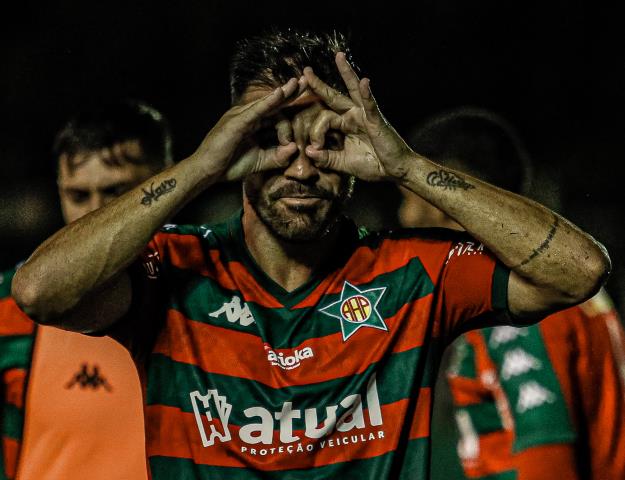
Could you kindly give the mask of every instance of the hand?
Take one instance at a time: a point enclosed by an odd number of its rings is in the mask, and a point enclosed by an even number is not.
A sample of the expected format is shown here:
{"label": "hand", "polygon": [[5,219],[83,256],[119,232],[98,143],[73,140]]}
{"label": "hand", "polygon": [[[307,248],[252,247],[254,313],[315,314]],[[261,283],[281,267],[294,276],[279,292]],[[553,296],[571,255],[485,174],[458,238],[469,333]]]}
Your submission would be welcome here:
{"label": "hand", "polygon": [[303,77],[298,80],[294,78],[264,97],[244,105],[237,105],[227,111],[207,135],[192,157],[199,159],[207,166],[208,175],[214,175],[223,180],[232,181],[241,179],[250,173],[254,173],[274,168],[283,168],[287,166],[290,158],[297,151],[297,145],[288,136],[282,135],[280,144],[266,149],[250,142],[250,136],[260,127],[262,120],[274,114],[295,96],[306,88],[306,83]]}
{"label": "hand", "polygon": [[[351,174],[366,181],[399,180],[405,176],[410,168],[413,152],[382,115],[370,90],[369,79],[365,78],[360,80],[348,62],[344,53],[340,52],[336,55],[336,63],[342,78],[349,91],[349,98],[328,85],[316,76],[310,67],[304,68],[304,75],[308,85],[331,109],[322,111],[311,127],[311,145],[306,148],[306,153],[320,167]],[[340,130],[345,136],[343,148],[339,150],[323,149],[325,134],[330,129]]]}

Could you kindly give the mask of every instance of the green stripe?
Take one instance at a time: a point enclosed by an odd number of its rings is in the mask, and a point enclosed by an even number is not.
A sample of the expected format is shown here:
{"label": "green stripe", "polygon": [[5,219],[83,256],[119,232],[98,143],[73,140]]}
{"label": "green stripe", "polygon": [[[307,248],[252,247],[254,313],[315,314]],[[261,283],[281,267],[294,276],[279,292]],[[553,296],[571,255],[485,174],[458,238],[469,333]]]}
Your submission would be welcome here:
{"label": "green stripe", "polygon": [[6,474],[4,466],[4,460],[2,455],[0,455],[0,480],[9,480]]}
{"label": "green stripe", "polygon": [[507,471],[485,476],[475,477],[471,477],[471,480],[517,480],[518,476],[516,471]]}
{"label": "green stripe", "polygon": [[33,341],[33,335],[18,335],[14,336],[4,336],[0,337],[0,352],[3,352],[0,356],[0,371],[1,371],[11,368],[28,368],[30,364],[30,357]]}
{"label": "green stripe", "polygon": [[0,299],[2,299],[10,296],[11,290],[11,284],[13,277],[15,273],[15,269],[12,269],[0,272]]}
{"label": "green stripe", "polygon": [[[240,292],[227,290],[211,279],[194,274],[188,271],[173,268],[170,284],[173,291],[179,290],[182,284],[184,290],[174,294],[170,306],[179,311],[186,317],[204,323],[213,324],[234,330],[258,335],[275,348],[292,348],[311,338],[321,337],[341,332],[340,321],[319,312],[320,309],[341,299],[340,294],[325,295],[318,304],[318,308],[302,308],[298,309],[278,308],[265,308],[253,302],[246,302],[256,322],[246,327],[237,322],[229,323],[225,311],[213,317],[208,314],[221,310],[225,303],[231,302],[234,295],[238,296],[243,306]],[[380,275],[370,282],[356,285],[360,289],[387,287],[378,306],[379,313],[385,319],[391,317],[407,304],[432,293],[434,287],[419,259],[415,258],[395,271]]]}
{"label": "green stripe", "polygon": [[412,440],[406,443],[405,451],[397,452],[390,452],[373,458],[337,463],[309,469],[260,472],[245,468],[221,467],[202,465],[197,465],[190,459],[159,457],[150,457],[149,462],[153,480],[168,480],[172,479],[181,480],[245,480],[258,479],[277,480],[322,479],[367,480],[395,479],[406,480],[427,480],[429,456],[429,438]]}
{"label": "green stripe", "polygon": [[[162,355],[157,354],[152,356],[148,371],[147,405],[158,404],[177,407],[188,413],[193,411],[189,392],[198,391],[203,395],[210,389],[217,389],[220,395],[225,395],[230,403],[234,405],[230,420],[235,426],[251,422],[242,412],[248,407],[261,406],[272,412],[280,411],[284,402],[292,402],[294,409],[316,408],[319,421],[326,418],[326,406],[335,405],[349,395],[358,393],[362,395],[365,407],[366,387],[374,371],[377,371],[376,380],[381,404],[392,403],[415,395],[414,391],[422,386],[428,386],[435,380],[437,349],[436,345],[430,345],[429,357],[422,358],[423,354],[427,355],[428,349],[417,348],[392,355],[378,364],[372,364],[363,373],[315,384],[274,389],[255,381],[221,375],[204,373],[199,367],[176,362]],[[294,419],[295,429],[304,429],[304,419]],[[301,368],[313,368],[309,365],[302,364]],[[345,411],[340,406],[338,412]],[[420,380],[420,385],[415,387]]]}
{"label": "green stripe", "polygon": [[464,410],[469,414],[473,426],[480,435],[503,430],[503,424],[499,413],[493,399],[493,401],[486,401],[482,403],[465,406],[458,410]]}
{"label": "green stripe", "polygon": [[[565,399],[557,375],[551,362],[538,326],[530,326],[518,331],[523,333],[504,343],[491,342],[497,331],[496,327],[487,329],[486,334],[490,355],[499,369],[499,377],[501,385],[509,400],[515,426],[515,439],[513,451],[518,452],[534,446],[555,443],[566,443],[575,441],[576,435],[574,431]],[[508,368],[514,355],[517,359],[517,369],[513,373]],[[532,366],[524,371],[519,370],[520,359]]]}
{"label": "green stripe", "polygon": [[494,310],[508,310],[508,284],[510,271],[504,266],[498,262],[497,262],[494,270],[491,302]]}
{"label": "green stripe", "polygon": [[23,411],[19,409],[14,405],[5,403],[2,408],[2,435],[19,441],[22,437],[22,432],[24,420],[24,416]]}

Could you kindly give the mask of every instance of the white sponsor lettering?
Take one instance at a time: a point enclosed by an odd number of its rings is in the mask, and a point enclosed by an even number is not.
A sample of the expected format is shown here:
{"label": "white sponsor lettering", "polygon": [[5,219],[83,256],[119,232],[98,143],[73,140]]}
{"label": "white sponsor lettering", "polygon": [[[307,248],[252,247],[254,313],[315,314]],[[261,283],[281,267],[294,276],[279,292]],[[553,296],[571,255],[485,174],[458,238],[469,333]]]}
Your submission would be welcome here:
{"label": "white sponsor lettering", "polygon": [[[190,392],[192,406],[202,441],[203,446],[206,447],[213,445],[217,437],[222,442],[226,442],[231,440],[228,424],[229,417],[232,409],[232,405],[227,403],[225,396],[220,396],[216,390],[208,390],[207,395],[201,395],[198,391]],[[200,408],[204,409],[204,412],[210,432],[208,436],[205,428]],[[215,425],[215,420],[219,420],[221,425]]]}
{"label": "white sponsor lettering", "polygon": [[447,263],[453,256],[474,255],[482,255],[484,252],[484,245],[481,243],[477,244],[471,241],[464,242],[459,242],[454,245],[451,249],[448,254]]}
{"label": "white sponsor lettering", "polygon": [[238,296],[234,295],[231,301],[224,303],[221,308],[209,314],[212,317],[218,317],[225,313],[227,321],[231,323],[239,322],[243,326],[248,326],[255,322],[255,320],[246,302],[241,305],[241,300]]}
{"label": "white sponsor lettering", "polygon": [[282,351],[275,352],[277,351],[272,350],[270,346],[265,345],[265,349],[267,352],[267,359],[271,365],[280,367],[284,370],[289,370],[298,368],[303,360],[314,357],[314,353],[311,347],[307,347],[292,350],[292,354]]}
{"label": "white sponsor lettering", "polygon": [[[243,416],[250,420],[239,427],[239,439],[247,446],[241,446],[241,452],[262,456],[275,453],[296,453],[325,447],[384,438],[384,431],[372,432],[349,436],[344,435],[345,433],[383,425],[383,421],[375,374],[368,383],[366,395],[366,415],[362,395],[358,394],[348,395],[337,404],[325,407],[325,421],[319,425],[317,408],[296,409],[291,402],[284,402],[280,411],[272,412],[261,406],[249,407],[242,411]],[[209,390],[205,396],[196,391],[190,394],[196,421],[204,447],[214,445],[216,439],[227,443],[231,438],[227,423],[233,406],[226,402],[226,397],[219,394],[217,390]],[[303,418],[306,426],[302,437],[294,432],[292,421]],[[273,436],[277,421],[280,445],[274,447]],[[304,438],[316,440],[320,438],[319,444],[303,443]],[[340,405],[346,411],[338,420],[337,411]],[[222,425],[214,425],[217,417]],[[259,445],[255,449],[251,445]]]}
{"label": "white sponsor lettering", "polygon": [[455,414],[455,418],[460,436],[457,446],[457,451],[460,459],[464,461],[474,460],[478,458],[480,450],[479,445],[479,437],[474,427],[469,413],[465,410],[460,410]]}

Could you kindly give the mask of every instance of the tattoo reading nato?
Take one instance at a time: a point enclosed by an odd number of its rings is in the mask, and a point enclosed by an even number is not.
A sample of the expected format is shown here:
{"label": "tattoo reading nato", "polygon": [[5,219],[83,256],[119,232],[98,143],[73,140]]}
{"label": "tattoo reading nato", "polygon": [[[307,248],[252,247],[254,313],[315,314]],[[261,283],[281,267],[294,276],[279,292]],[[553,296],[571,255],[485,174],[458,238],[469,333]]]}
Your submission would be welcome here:
{"label": "tattoo reading nato", "polygon": [[429,173],[426,180],[428,185],[436,187],[441,187],[447,190],[455,190],[458,188],[465,190],[474,189],[475,187],[456,174],[442,169],[441,170],[433,171]]}
{"label": "tattoo reading nato", "polygon": [[142,189],[144,196],[141,201],[142,204],[146,206],[151,206],[152,203],[157,201],[161,196],[170,192],[174,190],[177,182],[175,178],[165,180],[159,185],[155,188],[153,182],[148,189]]}

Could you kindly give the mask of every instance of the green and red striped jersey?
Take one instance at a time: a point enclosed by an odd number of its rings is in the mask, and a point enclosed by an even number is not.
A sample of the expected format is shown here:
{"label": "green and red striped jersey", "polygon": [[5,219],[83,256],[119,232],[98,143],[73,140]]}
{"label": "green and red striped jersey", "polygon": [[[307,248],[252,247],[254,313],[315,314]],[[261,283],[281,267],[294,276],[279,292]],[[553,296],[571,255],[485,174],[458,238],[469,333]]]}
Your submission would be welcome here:
{"label": "green and red striped jersey", "polygon": [[430,229],[367,234],[345,219],[341,221],[340,240],[331,256],[305,284],[288,293],[257,266],[247,250],[239,217],[218,226],[166,226],[152,241],[143,257],[143,269],[133,275],[133,307],[115,335],[136,354],[144,387],[147,449],[152,479],[346,478],[373,479],[387,478],[428,479],[432,392],[442,348],[460,329],[471,328],[473,319],[493,310],[506,309],[508,272],[479,243],[458,232]]}
{"label": "green and red striped jersey", "polygon": [[0,416],[0,424],[2,439],[2,454],[0,458],[0,479],[15,479],[19,453],[21,447],[24,419],[25,384],[30,363],[35,329],[35,324],[19,309],[10,295],[11,282],[15,273],[14,269],[0,273],[0,387],[1,391]]}
{"label": "green and red striped jersey", "polygon": [[547,478],[621,480],[625,471],[625,332],[606,292],[602,291],[594,297],[581,305],[551,315],[537,325],[521,328],[501,326],[467,333],[454,344],[454,353],[448,374],[460,436],[458,450],[466,477],[475,479],[532,480]]}

